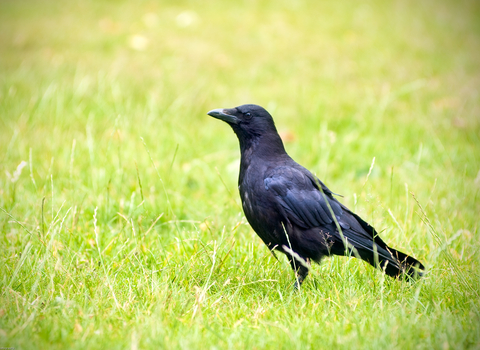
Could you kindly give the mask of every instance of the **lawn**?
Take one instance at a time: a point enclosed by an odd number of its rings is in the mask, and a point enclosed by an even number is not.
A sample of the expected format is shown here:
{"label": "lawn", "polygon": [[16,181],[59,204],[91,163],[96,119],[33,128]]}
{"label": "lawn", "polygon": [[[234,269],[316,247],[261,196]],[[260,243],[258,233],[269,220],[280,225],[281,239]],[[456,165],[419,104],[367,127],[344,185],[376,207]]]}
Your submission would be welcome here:
{"label": "lawn", "polygon": [[[0,9],[0,348],[27,349],[476,349],[480,348],[480,229],[480,3],[473,1],[288,1],[100,1],[2,0]],[[322,179],[348,205],[380,231],[386,243],[416,257],[427,266],[426,277],[414,283],[394,280],[353,257],[328,257],[320,266],[315,265],[300,292],[293,292],[294,275],[284,255],[276,260],[249,226],[243,214],[237,188],[239,157],[238,141],[228,126],[206,115],[210,109],[235,106],[253,102],[269,109],[292,157]]]}

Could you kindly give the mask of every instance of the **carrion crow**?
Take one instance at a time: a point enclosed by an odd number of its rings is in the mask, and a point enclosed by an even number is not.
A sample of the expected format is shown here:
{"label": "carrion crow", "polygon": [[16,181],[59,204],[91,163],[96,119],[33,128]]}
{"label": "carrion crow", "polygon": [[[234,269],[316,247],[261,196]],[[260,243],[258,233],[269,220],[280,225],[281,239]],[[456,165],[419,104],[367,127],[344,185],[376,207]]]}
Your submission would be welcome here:
{"label": "carrion crow", "polygon": [[311,261],[319,263],[324,256],[337,255],[353,255],[364,260],[373,266],[380,268],[389,276],[398,277],[403,275],[411,277],[421,276],[424,266],[417,260],[388,246],[378,235],[375,229],[337,200],[334,195],[316,176],[293,160],[286,152],[271,115],[262,107],[250,104],[229,109],[214,109],[207,114],[224,121],[231,126],[240,141],[241,159],[238,185],[244,213],[251,226],[271,251],[276,250],[286,254],[296,275],[295,288],[299,288],[309,271]]}

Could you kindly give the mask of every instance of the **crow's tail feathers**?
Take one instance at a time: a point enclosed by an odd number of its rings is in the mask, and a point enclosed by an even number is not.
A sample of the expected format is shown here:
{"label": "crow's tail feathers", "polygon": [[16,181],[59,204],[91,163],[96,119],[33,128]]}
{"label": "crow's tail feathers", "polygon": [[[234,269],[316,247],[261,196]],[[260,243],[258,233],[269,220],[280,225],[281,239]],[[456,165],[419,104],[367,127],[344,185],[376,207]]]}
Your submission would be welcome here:
{"label": "crow's tail feathers", "polygon": [[388,275],[396,278],[405,275],[411,278],[422,277],[425,269],[424,265],[419,261],[414,258],[394,249],[389,247],[378,235],[375,229],[361,218],[343,205],[343,209],[348,211],[362,227],[367,232],[372,234],[374,242],[364,239],[355,234],[351,235],[348,231],[344,231],[344,235],[348,237],[350,242],[357,250],[361,258],[371,264],[372,266],[381,268]]}
{"label": "crow's tail feathers", "polygon": [[381,248],[379,245],[375,244],[373,251],[369,250],[359,249],[358,252],[361,258],[372,265],[372,266],[381,268],[386,274],[392,277],[398,278],[401,276],[405,275],[411,278],[415,279],[423,276],[425,268],[422,263],[414,258],[387,246]]}

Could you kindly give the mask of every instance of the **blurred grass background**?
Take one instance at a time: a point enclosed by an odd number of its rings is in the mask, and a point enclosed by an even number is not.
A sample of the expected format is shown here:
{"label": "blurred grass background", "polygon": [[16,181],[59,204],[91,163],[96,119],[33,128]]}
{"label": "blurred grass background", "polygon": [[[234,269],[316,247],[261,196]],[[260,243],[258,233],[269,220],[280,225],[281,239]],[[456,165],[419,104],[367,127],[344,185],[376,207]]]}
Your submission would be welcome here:
{"label": "blurred grass background", "polygon": [[[480,139],[480,4],[475,1],[369,1],[354,3],[346,1],[113,1],[4,1],[0,3],[0,254],[0,346],[20,348],[290,348],[380,348],[459,349],[480,347],[479,283]],[[415,285],[394,281],[355,259],[335,257],[314,268],[301,293],[292,294],[293,274],[283,256],[278,263],[248,225],[242,213],[236,187],[239,155],[237,139],[228,126],[205,115],[209,109],[235,106],[245,103],[259,103],[271,112],[293,158],[317,174],[334,191],[346,196],[341,200],[373,224],[390,245],[417,257],[430,268],[426,277]]]}

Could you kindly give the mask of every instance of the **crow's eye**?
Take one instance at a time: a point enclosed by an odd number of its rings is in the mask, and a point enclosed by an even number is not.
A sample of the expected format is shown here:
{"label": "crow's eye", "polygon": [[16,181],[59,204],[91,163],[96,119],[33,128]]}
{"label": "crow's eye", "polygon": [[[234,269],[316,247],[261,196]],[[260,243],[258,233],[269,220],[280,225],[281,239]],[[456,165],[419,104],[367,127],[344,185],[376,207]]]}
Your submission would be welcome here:
{"label": "crow's eye", "polygon": [[244,116],[248,119],[252,118],[251,117],[251,113],[249,112],[245,113]]}

